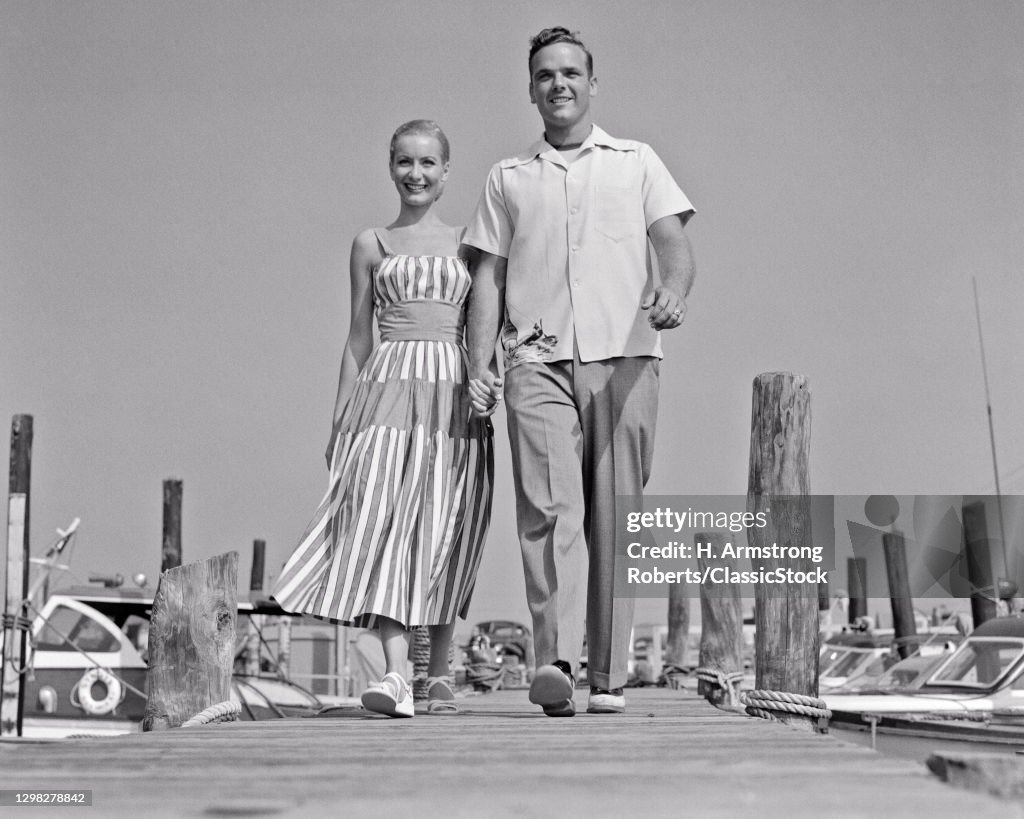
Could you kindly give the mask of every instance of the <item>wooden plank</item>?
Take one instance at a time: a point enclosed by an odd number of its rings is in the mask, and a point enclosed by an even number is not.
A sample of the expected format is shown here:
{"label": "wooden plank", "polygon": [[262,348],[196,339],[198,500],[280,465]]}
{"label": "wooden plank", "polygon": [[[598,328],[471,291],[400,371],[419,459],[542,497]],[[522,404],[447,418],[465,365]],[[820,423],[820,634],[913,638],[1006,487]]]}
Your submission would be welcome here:
{"label": "wooden plank", "polygon": [[[521,690],[461,698],[462,715],[391,720],[351,708],[337,717],[230,723],[120,737],[31,744],[20,741],[0,744],[2,788],[54,788],[56,770],[62,787],[93,789],[93,814],[109,819],[164,818],[187,816],[422,816],[426,817],[537,816],[555,812],[565,816],[782,816],[801,819],[842,816],[1020,816],[1015,805],[988,795],[956,790],[931,777],[923,764],[883,756],[836,739],[713,708],[691,690],[628,689],[625,715],[579,715],[559,721],[544,717]],[[32,808],[32,817],[66,817],[78,811]]]}
{"label": "wooden plank", "polygon": [[149,637],[150,668],[147,677],[147,703],[143,729],[149,731],[177,727],[206,708],[230,699],[236,629],[238,552],[229,553],[172,569],[162,574],[154,600]]}
{"label": "wooden plank", "polygon": [[936,751],[927,760],[927,767],[943,781],[959,788],[987,793],[1000,797],[1012,799],[1024,799],[1024,761],[1021,757],[1009,754],[977,753],[962,751]]}

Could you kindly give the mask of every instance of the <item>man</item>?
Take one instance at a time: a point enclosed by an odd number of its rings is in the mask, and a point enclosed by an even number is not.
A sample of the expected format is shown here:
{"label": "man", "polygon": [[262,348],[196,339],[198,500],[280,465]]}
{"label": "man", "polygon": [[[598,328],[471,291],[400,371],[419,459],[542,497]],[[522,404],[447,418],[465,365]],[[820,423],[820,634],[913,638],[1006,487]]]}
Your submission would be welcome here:
{"label": "man", "polygon": [[[634,600],[614,597],[615,495],[640,495],[650,474],[657,406],[660,331],[680,326],[695,273],[689,243],[683,229],[694,209],[649,145],[611,137],[592,123],[590,104],[598,89],[591,55],[576,35],[561,27],[543,30],[531,41],[529,94],[544,123],[544,138],[524,153],[495,164],[463,242],[477,250],[469,317],[471,395],[475,412],[489,414],[498,385],[489,367],[499,327],[505,362],[504,389],[516,489],[517,518],[538,667],[529,695],[550,716],[574,716],[574,672],[581,654],[585,616],[588,649],[589,713],[622,713]],[[648,249],[648,237],[657,255],[660,283],[655,286]]]}

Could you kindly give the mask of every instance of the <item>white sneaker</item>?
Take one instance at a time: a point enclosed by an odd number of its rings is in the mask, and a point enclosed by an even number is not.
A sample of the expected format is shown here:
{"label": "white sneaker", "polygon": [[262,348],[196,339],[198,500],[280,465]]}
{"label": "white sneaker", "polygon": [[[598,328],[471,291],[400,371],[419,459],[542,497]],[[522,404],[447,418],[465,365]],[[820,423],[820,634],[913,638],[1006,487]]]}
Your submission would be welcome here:
{"label": "white sneaker", "polygon": [[621,713],[625,712],[625,698],[622,688],[610,690],[591,687],[588,702],[587,713],[596,714]]}
{"label": "white sneaker", "polygon": [[371,684],[361,696],[361,704],[366,710],[392,717],[414,717],[414,703],[411,689],[402,676],[396,672],[390,672],[378,683]]}

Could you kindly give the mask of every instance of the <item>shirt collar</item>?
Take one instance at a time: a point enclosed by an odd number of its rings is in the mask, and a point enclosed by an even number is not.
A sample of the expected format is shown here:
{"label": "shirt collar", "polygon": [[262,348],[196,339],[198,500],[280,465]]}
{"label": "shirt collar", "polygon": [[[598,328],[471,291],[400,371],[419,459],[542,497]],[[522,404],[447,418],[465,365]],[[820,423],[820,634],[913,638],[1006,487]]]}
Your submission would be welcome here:
{"label": "shirt collar", "polygon": [[[542,158],[557,162],[557,164],[564,164],[556,148],[550,145],[542,136],[524,152],[503,163],[506,167],[526,164],[538,158]],[[580,146],[580,151],[598,146],[621,151],[628,151],[636,149],[635,143],[613,137],[595,124],[590,133]]]}

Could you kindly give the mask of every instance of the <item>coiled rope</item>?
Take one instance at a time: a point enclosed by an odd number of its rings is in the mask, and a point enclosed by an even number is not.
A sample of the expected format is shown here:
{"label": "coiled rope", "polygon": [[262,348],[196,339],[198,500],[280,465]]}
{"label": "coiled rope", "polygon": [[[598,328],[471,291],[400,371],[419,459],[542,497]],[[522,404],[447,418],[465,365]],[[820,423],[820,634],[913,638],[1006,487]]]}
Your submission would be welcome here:
{"label": "coiled rope", "polygon": [[832,713],[820,698],[783,692],[764,690],[753,690],[740,693],[741,702],[745,705],[747,714],[769,720],[779,721],[777,714],[787,714],[827,720],[831,717]]}
{"label": "coiled rope", "polygon": [[211,706],[205,709],[198,714],[181,724],[180,728],[189,728],[214,722],[234,721],[241,712],[241,703],[230,701],[225,701]]}

